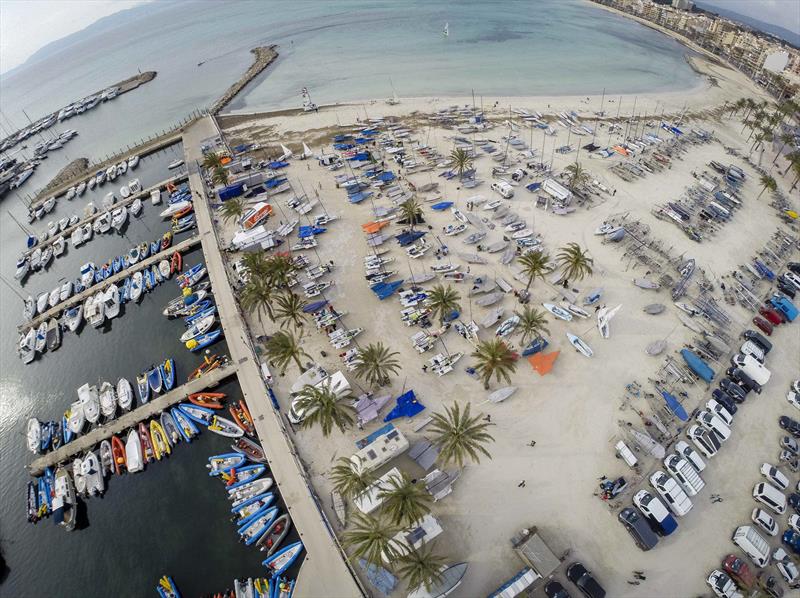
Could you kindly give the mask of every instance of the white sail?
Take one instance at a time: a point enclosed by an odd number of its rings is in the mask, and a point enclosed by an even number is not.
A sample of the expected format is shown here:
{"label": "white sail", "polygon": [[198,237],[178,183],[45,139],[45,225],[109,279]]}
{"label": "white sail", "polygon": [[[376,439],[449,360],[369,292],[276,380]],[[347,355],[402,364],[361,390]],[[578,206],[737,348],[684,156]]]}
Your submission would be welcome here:
{"label": "white sail", "polygon": [[281,144],[282,154],[279,159],[279,161],[282,161],[291,158],[293,155],[291,150],[285,146],[286,145]]}
{"label": "white sail", "polygon": [[303,142],[303,150],[302,159],[305,159],[313,157],[313,153],[310,148],[309,148],[305,142]]}
{"label": "white sail", "polygon": [[444,36],[447,37],[449,36],[449,23],[446,22],[444,26],[443,33]]}

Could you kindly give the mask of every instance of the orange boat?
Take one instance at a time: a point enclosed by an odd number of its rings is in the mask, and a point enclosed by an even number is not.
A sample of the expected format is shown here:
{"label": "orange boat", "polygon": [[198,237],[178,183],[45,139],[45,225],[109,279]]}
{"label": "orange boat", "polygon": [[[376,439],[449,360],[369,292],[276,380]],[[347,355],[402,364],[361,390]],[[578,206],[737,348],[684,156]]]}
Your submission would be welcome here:
{"label": "orange boat", "polygon": [[265,202],[261,202],[256,204],[245,213],[242,220],[242,226],[244,230],[249,230],[258,225],[267,218],[272,215],[273,209],[271,205]]}
{"label": "orange boat", "polygon": [[210,393],[204,392],[202,393],[193,393],[188,396],[188,400],[193,404],[213,409],[220,409],[223,407],[222,403],[215,399],[221,399],[226,397],[225,393]]}
{"label": "orange boat", "polygon": [[171,256],[170,269],[170,275],[180,272],[182,269],[182,256],[179,251],[175,251]]}
{"label": "orange boat", "polygon": [[215,369],[221,365],[221,361],[216,354],[209,356],[204,356],[204,360],[188,377],[188,381],[201,377],[202,375]]}
{"label": "orange boat", "polygon": [[168,182],[166,186],[166,190],[170,193],[174,192],[176,190],[176,186],[171,182]]}
{"label": "orange boat", "polygon": [[176,218],[180,218],[187,215],[193,211],[193,207],[190,202],[190,204],[189,205],[172,215]]}
{"label": "orange boat", "polygon": [[238,404],[234,404],[229,407],[229,411],[238,426],[239,425],[248,435],[254,435],[255,431],[253,422],[249,412],[246,407],[244,401],[239,401]]}
{"label": "orange boat", "polygon": [[116,475],[121,475],[126,465],[126,451],[123,443],[117,436],[112,436],[111,441],[113,461]]}

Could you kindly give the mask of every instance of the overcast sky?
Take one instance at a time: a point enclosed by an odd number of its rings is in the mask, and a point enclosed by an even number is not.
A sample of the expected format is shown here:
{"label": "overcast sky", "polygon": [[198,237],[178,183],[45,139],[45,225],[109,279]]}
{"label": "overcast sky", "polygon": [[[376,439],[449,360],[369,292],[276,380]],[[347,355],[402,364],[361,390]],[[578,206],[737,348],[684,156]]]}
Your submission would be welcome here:
{"label": "overcast sky", "polygon": [[101,18],[144,2],[143,0],[0,0],[0,72],[4,72],[22,63],[36,51],[47,44],[84,28]]}
{"label": "overcast sky", "polygon": [[[149,0],[0,0],[0,74],[22,63],[37,50],[49,43],[84,28],[100,18],[142,3]],[[709,6],[724,7],[754,18],[800,32],[800,0],[699,0]]]}

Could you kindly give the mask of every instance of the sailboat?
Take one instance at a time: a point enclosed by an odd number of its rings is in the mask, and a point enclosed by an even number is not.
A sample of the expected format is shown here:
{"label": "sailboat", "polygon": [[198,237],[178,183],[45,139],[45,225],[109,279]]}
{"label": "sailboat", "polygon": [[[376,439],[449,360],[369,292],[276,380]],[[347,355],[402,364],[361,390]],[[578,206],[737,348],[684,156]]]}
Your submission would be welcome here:
{"label": "sailboat", "polygon": [[305,86],[301,92],[303,100],[303,111],[305,112],[318,111],[318,106],[310,100],[310,95],[308,90]]}
{"label": "sailboat", "polygon": [[400,103],[399,99],[394,88],[390,78],[390,84],[392,88],[392,97],[386,99],[386,104],[391,105],[396,105]]}
{"label": "sailboat", "polygon": [[445,37],[449,37],[449,23],[446,22],[444,26],[443,32],[443,36]]}

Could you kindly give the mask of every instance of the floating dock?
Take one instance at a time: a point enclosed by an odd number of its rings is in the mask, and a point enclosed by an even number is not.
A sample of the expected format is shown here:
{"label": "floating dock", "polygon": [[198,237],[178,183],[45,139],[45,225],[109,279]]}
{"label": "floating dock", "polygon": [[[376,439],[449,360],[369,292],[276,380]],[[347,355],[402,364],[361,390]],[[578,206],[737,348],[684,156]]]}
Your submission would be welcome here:
{"label": "floating dock", "polygon": [[174,389],[116,418],[105,424],[100,425],[57,449],[35,459],[28,467],[30,473],[34,476],[42,475],[44,469],[67,461],[77,454],[81,454],[92,449],[104,440],[114,435],[120,434],[144,421],[156,416],[166,409],[186,399],[189,394],[197,393],[217,385],[221,381],[236,373],[238,366],[232,363],[213,370],[200,377]]}
{"label": "floating dock", "polygon": [[109,277],[100,283],[96,283],[77,294],[36,316],[31,320],[18,326],[20,331],[33,327],[37,327],[42,322],[71,307],[84,301],[90,296],[114,283],[121,281],[139,271],[170,257],[176,251],[183,253],[192,248],[200,242],[199,234],[193,236],[153,255]]}
{"label": "floating dock", "polygon": [[[92,223],[106,212],[110,212],[121,207],[127,207],[138,198],[144,202],[149,199],[151,191],[157,189],[161,190],[171,183],[177,185],[182,183],[188,180],[188,176],[184,173],[167,179],[140,192],[118,201],[109,209],[102,208],[97,206],[97,212],[80,220],[77,224],[67,227],[63,232],[59,232],[55,237],[48,238],[44,243],[41,243],[23,253],[26,257],[33,253],[37,248],[45,248],[53,244],[58,237],[63,236],[66,241],[69,241],[71,234],[75,229],[83,226],[88,223]],[[54,256],[54,262],[58,259]]]}

